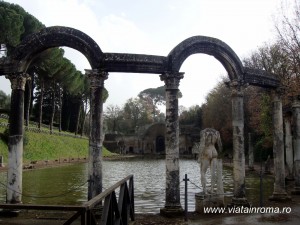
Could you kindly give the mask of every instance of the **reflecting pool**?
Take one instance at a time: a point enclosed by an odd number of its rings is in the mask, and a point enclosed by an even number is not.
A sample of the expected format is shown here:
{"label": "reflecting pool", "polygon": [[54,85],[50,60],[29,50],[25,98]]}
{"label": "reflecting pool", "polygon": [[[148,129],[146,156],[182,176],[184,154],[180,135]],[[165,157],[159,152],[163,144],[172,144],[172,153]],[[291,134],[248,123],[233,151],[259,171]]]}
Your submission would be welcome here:
{"label": "reflecting pool", "polygon": [[[59,204],[76,205],[81,204],[87,200],[87,181],[88,167],[87,163],[79,163],[66,166],[25,171],[23,175],[23,203],[34,204],[43,204],[52,205]],[[165,161],[161,159],[135,159],[137,160],[114,161],[103,161],[103,188],[106,189],[128,175],[134,174],[135,196],[135,205],[136,213],[158,213],[160,208],[164,207],[165,189]],[[200,183],[200,171],[199,166],[196,160],[180,159],[181,201],[183,207],[184,205],[184,184],[183,179],[186,173],[190,180],[188,183],[188,205],[189,211],[194,211],[195,207],[194,198],[195,193],[202,191]],[[250,202],[257,205],[259,201],[259,176],[253,173],[246,176],[247,197]],[[225,194],[229,196],[233,193],[233,177],[231,168],[223,168],[223,178]],[[264,177],[264,198],[269,197],[273,191],[273,179],[269,177]],[[0,201],[5,203],[5,197],[6,171],[0,174],[1,189],[0,187]]]}

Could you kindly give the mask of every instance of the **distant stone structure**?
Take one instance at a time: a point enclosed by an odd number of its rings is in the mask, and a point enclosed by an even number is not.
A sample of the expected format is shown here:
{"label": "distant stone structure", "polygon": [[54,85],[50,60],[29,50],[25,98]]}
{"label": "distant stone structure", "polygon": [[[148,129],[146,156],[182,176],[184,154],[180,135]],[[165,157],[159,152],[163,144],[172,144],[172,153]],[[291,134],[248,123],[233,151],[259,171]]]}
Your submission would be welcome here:
{"label": "distant stone structure", "polygon": [[[129,135],[115,134],[107,133],[104,140],[103,145],[109,150],[121,154],[134,154],[157,155],[163,155],[166,153],[165,148],[165,123],[160,122],[141,127],[137,129],[134,135]],[[180,126],[179,143],[179,153],[182,155],[188,155],[192,156],[192,147],[194,142],[199,140],[199,128],[192,126]]]}

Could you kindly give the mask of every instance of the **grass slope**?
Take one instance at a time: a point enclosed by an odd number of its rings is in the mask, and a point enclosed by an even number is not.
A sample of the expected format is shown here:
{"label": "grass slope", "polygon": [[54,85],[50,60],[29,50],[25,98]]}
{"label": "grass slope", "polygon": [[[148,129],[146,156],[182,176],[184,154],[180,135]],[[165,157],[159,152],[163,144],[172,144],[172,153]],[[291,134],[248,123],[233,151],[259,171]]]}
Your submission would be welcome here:
{"label": "grass slope", "polygon": [[[88,140],[86,139],[76,138],[64,136],[60,136],[47,134],[30,132],[26,132],[26,138],[28,142],[24,147],[24,162],[39,160],[53,160],[61,158],[82,158],[88,156]],[[0,139],[0,155],[4,156],[5,163],[7,161],[8,149],[7,145],[4,141]],[[110,152],[103,147],[103,156],[105,157],[115,155],[115,154]],[[4,132],[5,128],[0,127],[0,133]]]}

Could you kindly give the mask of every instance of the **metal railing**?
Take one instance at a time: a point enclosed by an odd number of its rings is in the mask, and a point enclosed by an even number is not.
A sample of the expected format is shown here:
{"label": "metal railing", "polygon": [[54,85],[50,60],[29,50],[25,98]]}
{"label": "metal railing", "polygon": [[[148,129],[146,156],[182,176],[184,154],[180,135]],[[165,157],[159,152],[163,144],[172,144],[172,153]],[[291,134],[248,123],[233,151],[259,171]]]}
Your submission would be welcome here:
{"label": "metal railing", "polygon": [[[80,220],[80,225],[94,225],[98,224],[102,225],[113,224],[120,224],[127,225],[129,222],[129,217],[133,222],[135,218],[134,203],[134,188],[133,175],[129,175],[101,193],[92,199],[80,206],[71,206],[49,205],[40,205],[18,204],[0,204],[0,208],[6,210],[21,210],[19,209],[28,210],[57,211],[58,212],[72,212],[71,217],[64,222],[63,225],[69,225],[76,221]],[[119,195],[117,200],[116,191],[119,187]],[[102,208],[98,206],[102,206],[102,202],[104,199],[104,204]]]}

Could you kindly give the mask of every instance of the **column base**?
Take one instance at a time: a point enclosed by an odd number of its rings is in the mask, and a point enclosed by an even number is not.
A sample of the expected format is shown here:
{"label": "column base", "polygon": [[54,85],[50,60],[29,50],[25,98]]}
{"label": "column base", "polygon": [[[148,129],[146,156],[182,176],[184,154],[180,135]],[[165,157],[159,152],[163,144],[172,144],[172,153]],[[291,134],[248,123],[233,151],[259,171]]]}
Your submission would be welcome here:
{"label": "column base", "polygon": [[291,201],[291,197],[290,196],[289,197],[287,193],[273,193],[273,195],[269,197],[269,200],[272,201],[278,201],[282,202]]}
{"label": "column base", "polygon": [[184,215],[184,211],[182,207],[180,206],[165,206],[165,207],[160,209],[160,215],[167,217],[177,217],[182,216]]}
{"label": "column base", "polygon": [[200,193],[196,193],[195,196],[195,211],[198,213],[204,213],[204,208],[211,207],[224,207],[224,196],[222,195],[204,195]]}
{"label": "column base", "polygon": [[291,191],[291,194],[294,195],[300,195],[300,187],[295,187],[294,190]]}
{"label": "column base", "polygon": [[234,197],[233,196],[232,201],[228,206],[229,207],[251,207],[251,205],[248,201],[247,198],[243,197],[245,198],[238,198]]}

